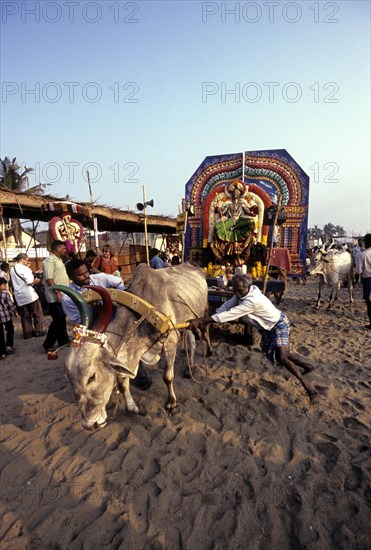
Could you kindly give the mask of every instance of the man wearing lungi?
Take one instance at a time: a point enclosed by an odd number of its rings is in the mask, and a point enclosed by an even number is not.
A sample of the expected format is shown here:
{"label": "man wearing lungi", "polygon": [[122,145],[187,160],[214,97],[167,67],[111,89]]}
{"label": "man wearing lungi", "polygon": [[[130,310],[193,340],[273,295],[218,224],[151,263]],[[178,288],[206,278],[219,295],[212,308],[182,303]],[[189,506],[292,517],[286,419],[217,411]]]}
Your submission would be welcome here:
{"label": "man wearing lungi", "polygon": [[[317,392],[311,383],[302,376],[310,372],[314,369],[302,359],[289,352],[289,334],[290,326],[288,317],[274,306],[270,300],[264,295],[257,286],[253,285],[251,276],[244,274],[235,274],[232,281],[233,285],[234,296],[217,309],[215,314],[210,317],[190,320],[189,330],[196,329],[203,324],[231,322],[241,318],[244,322],[257,328],[262,336],[261,346],[269,361],[274,362],[274,357],[294,375],[299,379],[311,400],[316,396]],[[304,370],[303,375],[299,370],[298,366]]]}

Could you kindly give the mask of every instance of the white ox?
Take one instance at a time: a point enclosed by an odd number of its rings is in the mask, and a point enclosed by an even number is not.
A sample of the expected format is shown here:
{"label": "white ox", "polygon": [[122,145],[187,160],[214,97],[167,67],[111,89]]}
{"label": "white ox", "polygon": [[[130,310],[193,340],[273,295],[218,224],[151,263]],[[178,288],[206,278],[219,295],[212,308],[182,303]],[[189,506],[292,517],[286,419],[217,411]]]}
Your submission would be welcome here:
{"label": "white ox", "polygon": [[[167,362],[163,378],[168,389],[167,410],[171,415],[179,411],[173,387],[174,371],[174,363],[180,338],[177,330],[171,330],[162,335],[148,322],[138,322],[140,316],[126,307],[120,306],[114,319],[109,323],[102,324],[102,317],[95,323],[93,330],[106,335],[107,341],[102,343],[85,340],[80,346],[71,348],[65,362],[66,373],[71,383],[77,403],[83,419],[83,424],[86,429],[103,428],[107,422],[106,406],[116,385],[124,395],[127,410],[138,414],[139,410],[130,393],[130,378],[135,378],[141,358],[146,364],[156,364],[163,353]],[[155,270],[141,263],[135,270],[129,291],[150,303],[158,310],[169,316],[173,323],[183,323],[196,316],[203,317],[208,310],[208,299],[206,279],[203,271],[189,264]],[[195,345],[194,336],[191,331],[187,331],[187,336],[191,342],[191,355],[194,355]]]}
{"label": "white ox", "polygon": [[347,251],[331,249],[327,251],[323,250],[319,250],[312,256],[308,270],[308,275],[319,275],[319,292],[316,307],[319,308],[322,295],[323,288],[325,284],[329,285],[331,289],[328,308],[331,308],[332,298],[337,301],[337,296],[341,281],[348,280],[348,290],[351,304],[353,300],[352,292],[353,288],[353,266],[351,254]]}

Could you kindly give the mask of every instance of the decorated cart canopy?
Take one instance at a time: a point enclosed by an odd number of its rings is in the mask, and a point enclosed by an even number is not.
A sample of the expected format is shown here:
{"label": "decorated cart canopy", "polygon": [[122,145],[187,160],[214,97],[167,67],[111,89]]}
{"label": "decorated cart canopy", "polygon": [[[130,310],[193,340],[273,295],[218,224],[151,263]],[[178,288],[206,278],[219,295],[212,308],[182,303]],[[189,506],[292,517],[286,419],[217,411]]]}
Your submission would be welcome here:
{"label": "decorated cart canopy", "polygon": [[291,258],[291,274],[301,274],[305,265],[309,188],[309,179],[307,175],[285,149],[279,150],[258,151],[206,157],[202,163],[187,183],[185,196],[189,214],[185,243],[187,259],[205,266],[209,262],[219,263],[224,265],[228,262],[238,266],[248,262],[249,258],[274,239],[279,247],[288,248]]}

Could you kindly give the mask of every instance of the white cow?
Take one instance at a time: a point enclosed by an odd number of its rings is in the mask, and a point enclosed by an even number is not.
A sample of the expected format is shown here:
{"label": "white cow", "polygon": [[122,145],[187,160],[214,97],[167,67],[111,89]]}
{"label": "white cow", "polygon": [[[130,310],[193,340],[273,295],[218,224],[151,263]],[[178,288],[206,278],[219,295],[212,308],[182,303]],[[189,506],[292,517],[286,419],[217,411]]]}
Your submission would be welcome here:
{"label": "white cow", "polygon": [[[166,408],[169,413],[175,414],[179,409],[173,387],[175,357],[180,339],[176,329],[161,335],[153,326],[127,307],[120,306],[114,319],[110,322],[109,302],[104,297],[105,289],[100,289],[104,305],[102,314],[93,327],[94,334],[81,339],[81,345],[71,348],[65,361],[66,372],[72,386],[83,420],[84,427],[88,429],[100,428],[106,425],[107,419],[106,406],[117,382],[119,390],[124,394],[127,410],[138,413],[138,408],[131,395],[129,385],[130,378],[134,378],[137,372],[140,360],[151,365],[155,364],[160,360],[161,354],[165,356],[166,364],[163,378],[169,391]],[[195,316],[203,317],[208,308],[208,295],[205,274],[201,269],[188,264],[155,270],[142,263],[136,268],[129,291],[145,300],[170,318],[173,324],[182,323]],[[186,336],[194,341],[190,343],[192,356],[195,348],[194,335],[188,330]],[[82,297],[77,295],[75,300]]]}
{"label": "white cow", "polygon": [[351,304],[353,300],[352,292],[353,288],[353,263],[351,255],[348,251],[330,249],[327,251],[320,249],[312,256],[308,270],[308,275],[319,275],[319,292],[316,307],[319,308],[322,295],[323,288],[325,284],[329,285],[331,289],[328,308],[331,308],[332,298],[337,301],[337,296],[341,281],[348,280],[348,290]]}

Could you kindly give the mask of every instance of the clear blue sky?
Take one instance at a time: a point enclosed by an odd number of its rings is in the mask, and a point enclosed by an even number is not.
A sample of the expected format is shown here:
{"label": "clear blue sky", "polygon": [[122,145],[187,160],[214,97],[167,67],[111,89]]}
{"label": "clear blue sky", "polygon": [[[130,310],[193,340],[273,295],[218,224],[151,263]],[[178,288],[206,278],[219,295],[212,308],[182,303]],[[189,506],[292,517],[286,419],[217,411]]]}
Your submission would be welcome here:
{"label": "clear blue sky", "polygon": [[184,193],[184,185],[206,156],[250,150],[285,148],[311,177],[309,225],[332,222],[360,234],[370,230],[371,205],[370,188],[370,5],[368,1],[307,2],[123,1],[91,2],[7,1],[2,2],[1,72],[2,86],[1,109],[1,157],[12,156],[38,170],[30,178],[30,184],[53,182],[48,192],[63,196],[67,193],[76,200],[89,200],[84,166],[90,164],[94,198],[105,204],[132,209],[142,197],[142,183],[146,186],[147,198],[155,198],[154,214],[175,215]]}

